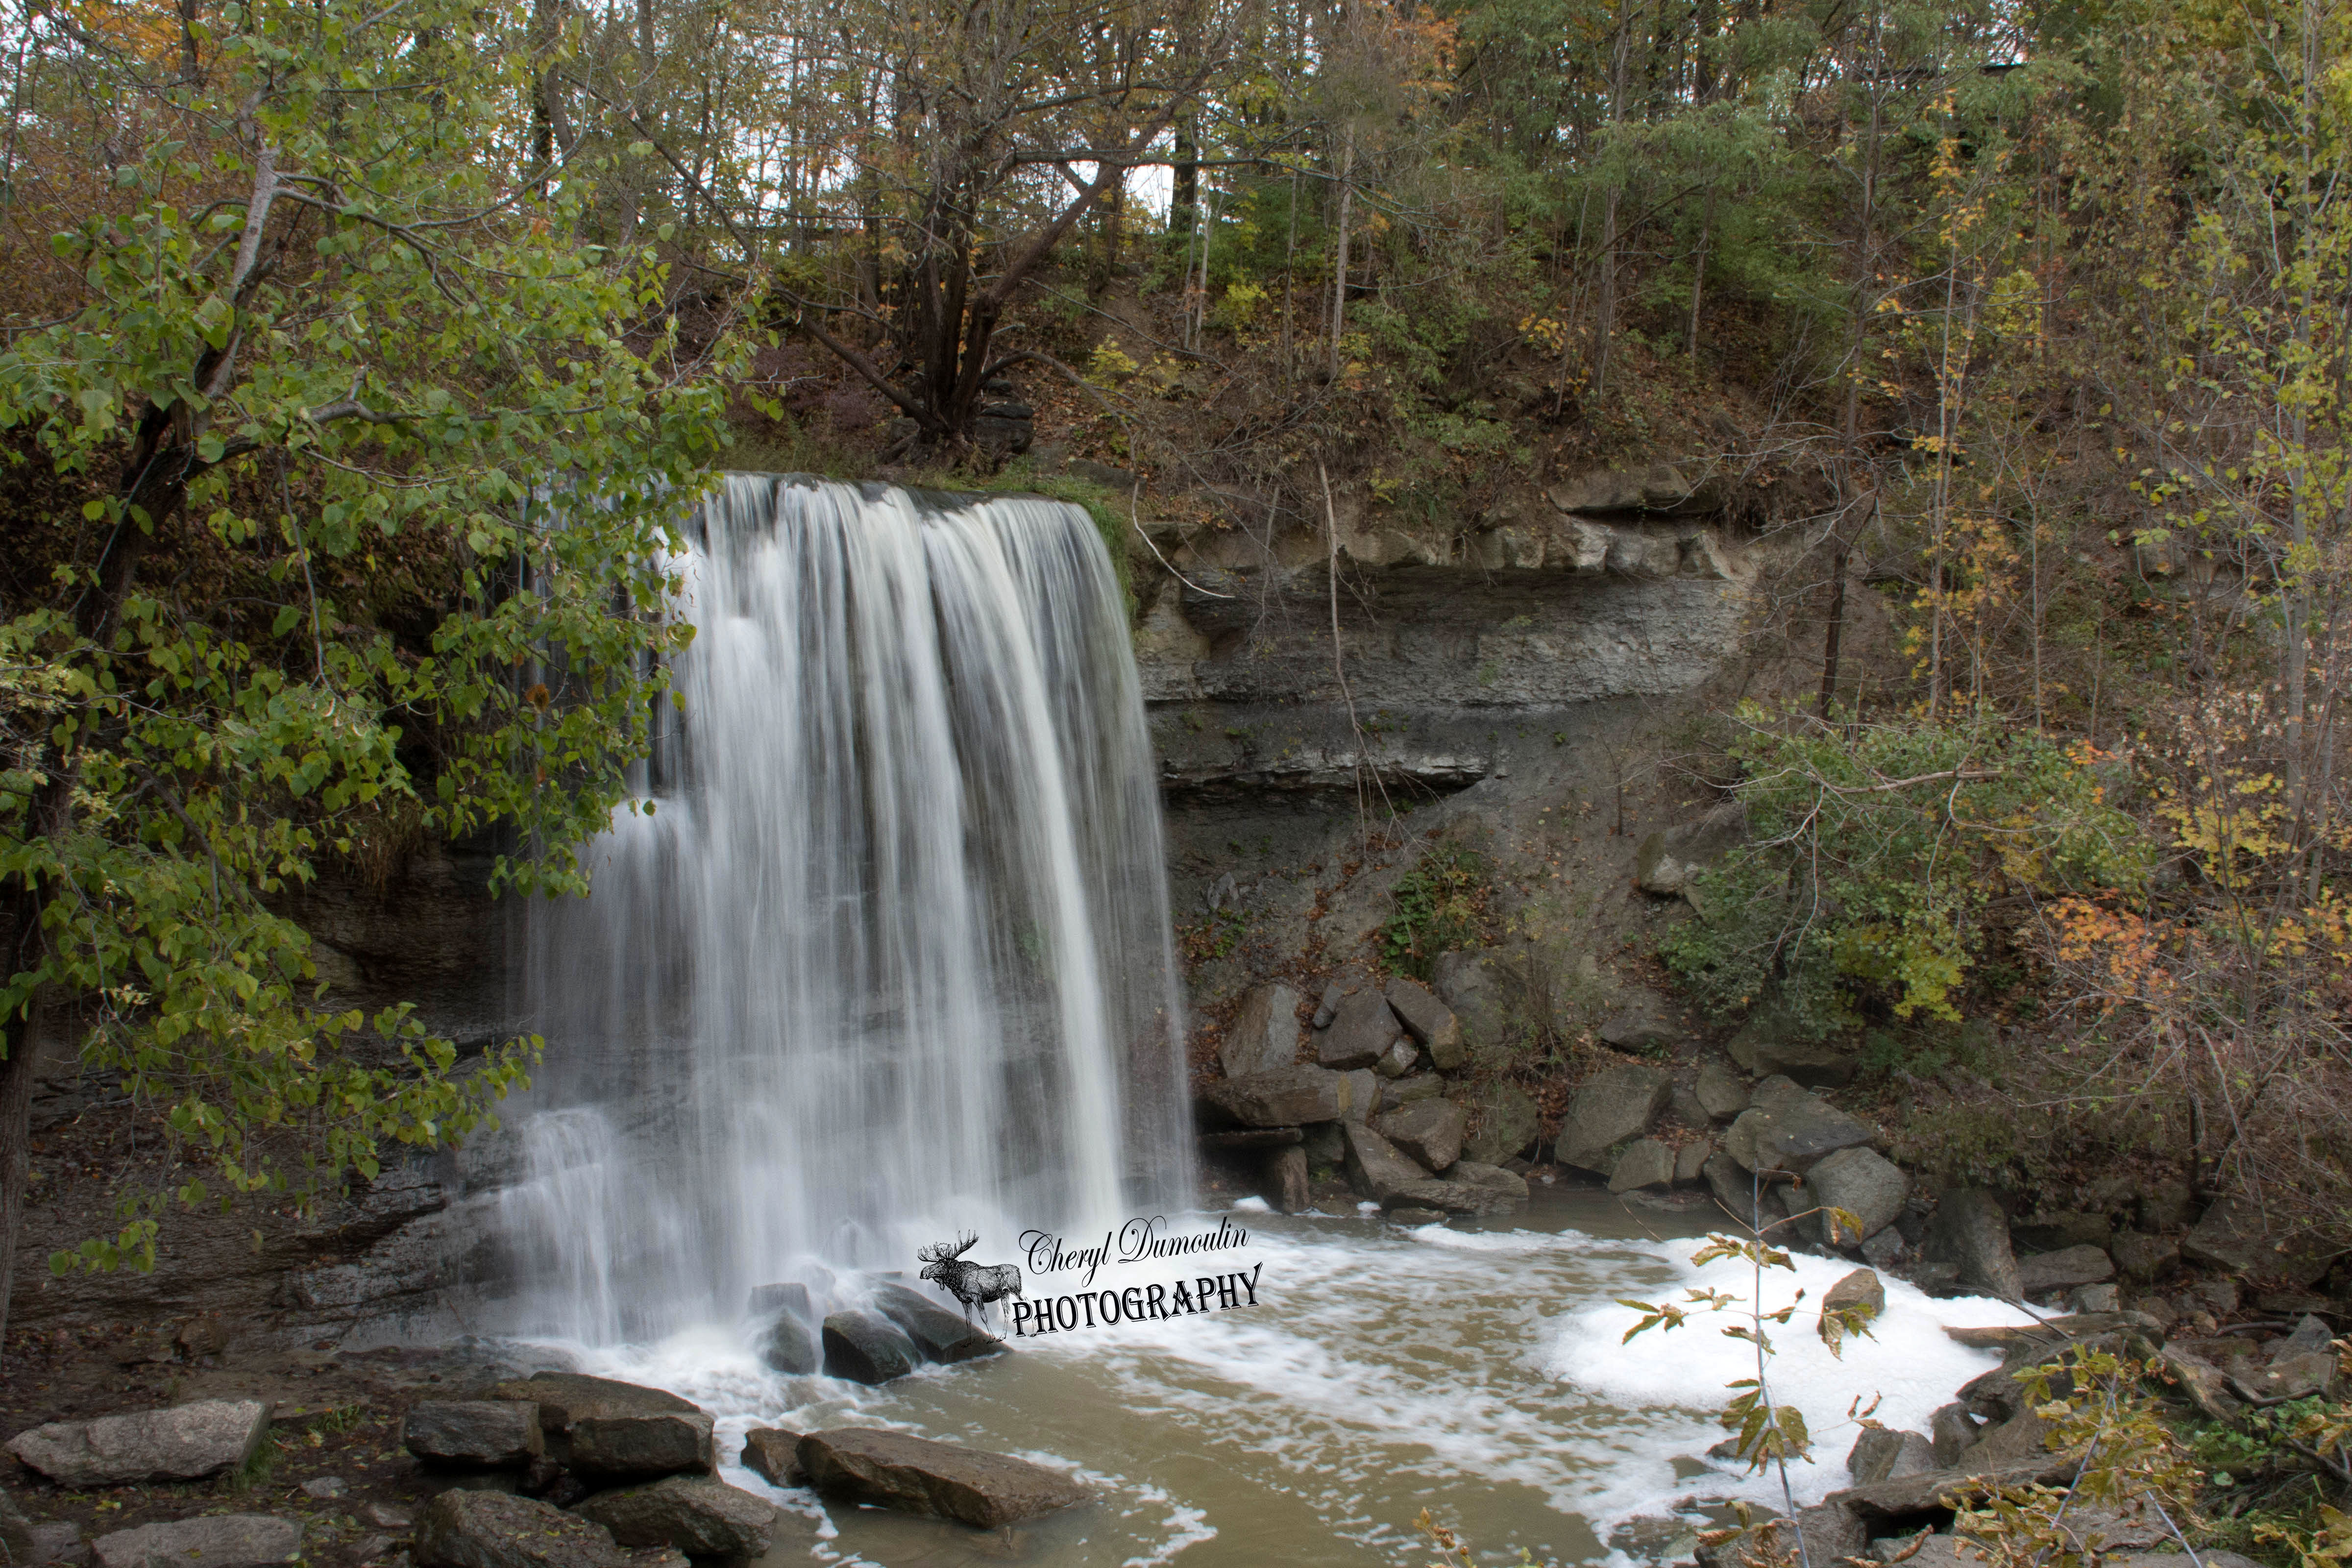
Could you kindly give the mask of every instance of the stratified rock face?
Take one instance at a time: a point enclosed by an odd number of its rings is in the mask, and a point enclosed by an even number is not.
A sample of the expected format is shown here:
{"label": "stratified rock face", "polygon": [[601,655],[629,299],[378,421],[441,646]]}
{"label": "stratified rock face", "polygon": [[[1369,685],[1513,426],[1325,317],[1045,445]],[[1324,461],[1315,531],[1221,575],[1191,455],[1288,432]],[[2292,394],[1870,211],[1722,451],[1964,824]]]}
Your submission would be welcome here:
{"label": "stratified rock face", "polygon": [[627,1558],[604,1527],[538,1500],[509,1494],[457,1489],[440,1493],[417,1512],[410,1553],[419,1568],[618,1568]]}
{"label": "stratified rock face", "polygon": [[1204,1124],[1225,1121],[1247,1127],[1278,1127],[1339,1120],[1344,1111],[1340,1076],[1321,1068],[1300,1065],[1210,1084],[1201,1093]]}
{"label": "stratified rock face", "polygon": [[1317,1040],[1317,1060],[1324,1068],[1343,1071],[1374,1067],[1402,1031],[1394,1012],[1381,994],[1367,990],[1343,999],[1329,1026]]}
{"label": "stratified rock face", "polygon": [[773,1504],[711,1477],[674,1476],[655,1483],[601,1492],[574,1506],[577,1514],[604,1527],[622,1547],[671,1546],[691,1556],[746,1557],[762,1554],[770,1545],[775,1510]]}
{"label": "stratified rock face", "polygon": [[1441,1071],[1455,1069],[1465,1061],[1466,1052],[1463,1026],[1455,1015],[1425,988],[1409,978],[1398,977],[1391,982],[1385,994],[1390,1005],[1412,1038],[1429,1051],[1433,1062]]}
{"label": "stratified rock face", "polygon": [[1853,1247],[1895,1223],[1911,1191],[1908,1173],[1866,1147],[1857,1146],[1840,1150],[1822,1159],[1807,1173],[1806,1183],[1818,1205],[1846,1210],[1859,1221],[1860,1235],[1841,1237],[1840,1245]]}
{"label": "stratified rock face", "polygon": [[2006,1300],[2018,1300],[2023,1293],[2020,1273],[2011,1245],[2005,1216],[1991,1194],[1971,1189],[1954,1189],[1942,1194],[1923,1245],[1923,1256],[1929,1260],[1949,1263],[1958,1268],[1961,1285]]}
{"label": "stratified rock face", "polygon": [[425,1463],[455,1468],[487,1468],[522,1467],[545,1451],[537,1404],[514,1400],[425,1401],[411,1407],[404,1420],[402,1443],[408,1452]]}
{"label": "stratified rock face", "polygon": [[876,1281],[872,1287],[875,1308],[904,1333],[929,1362],[952,1363],[1003,1352],[1007,1348],[1003,1342],[967,1320],[958,1311],[950,1310],[908,1288],[887,1281]]}
{"label": "stratified rock face", "polygon": [[1457,1106],[1442,1099],[1422,1099],[1378,1116],[1370,1125],[1400,1151],[1430,1172],[1443,1173],[1460,1158],[1466,1119]]}
{"label": "stratified rock face", "polygon": [[256,1453],[268,1426],[268,1406],[257,1401],[207,1400],[164,1409],[72,1423],[50,1423],[21,1434],[9,1444],[9,1451],[26,1466],[63,1486],[86,1487],[194,1480],[241,1468]]}
{"label": "stratified rock face", "polygon": [[993,1530],[1077,1504],[1088,1497],[1084,1488],[1059,1473],[1025,1461],[952,1445],[872,1428],[840,1428],[807,1434],[798,1444],[795,1456],[811,1486],[827,1497],[911,1513],[956,1521],[981,1530]]}
{"label": "stratified rock face", "polygon": [[893,1324],[875,1313],[852,1310],[832,1313],[824,1321],[822,1332],[826,1373],[872,1386],[914,1371],[921,1359],[913,1342]]}
{"label": "stratified rock face", "polygon": [[1349,1122],[1342,1127],[1347,1142],[1345,1163],[1350,1183],[1361,1195],[1384,1205],[1403,1188],[1433,1179],[1429,1172],[1400,1152],[1389,1141],[1362,1123]]}
{"label": "stratified rock face", "polygon": [[98,1568],[256,1568],[294,1562],[301,1553],[302,1529],[293,1521],[266,1515],[236,1514],[204,1517],[152,1524],[96,1537],[91,1545]]}
{"label": "stratified rock face", "polygon": [[1255,987],[1246,994],[1219,1047],[1219,1058],[1228,1079],[1286,1068],[1295,1064],[1300,1034],[1296,1015],[1301,998],[1291,987],[1277,983]]}
{"label": "stratified rock face", "polygon": [[[1626,1064],[1604,1069],[1581,1084],[1571,1099],[1557,1142],[1556,1155],[1559,1163],[1605,1174],[1613,1173],[1617,1146],[1644,1136],[1671,1096],[1671,1079],[1654,1068]],[[1671,1154],[1667,1177],[1671,1180]]]}

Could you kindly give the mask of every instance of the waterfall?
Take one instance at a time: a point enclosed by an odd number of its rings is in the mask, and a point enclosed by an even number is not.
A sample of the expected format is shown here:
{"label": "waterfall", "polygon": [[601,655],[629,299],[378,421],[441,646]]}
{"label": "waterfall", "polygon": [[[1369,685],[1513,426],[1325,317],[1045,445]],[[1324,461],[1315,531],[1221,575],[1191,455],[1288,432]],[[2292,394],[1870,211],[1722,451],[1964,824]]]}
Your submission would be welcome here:
{"label": "waterfall", "polygon": [[912,1269],[915,1246],[975,1229],[996,1262],[1027,1227],[1077,1229],[1188,1197],[1181,1046],[1157,793],[1121,595],[1099,538],[1082,509],[1045,500],[953,498],[784,477],[735,475],[695,516],[677,614],[697,627],[673,674],[683,703],[656,748],[647,789],[587,851],[592,895],[535,905],[528,914],[527,1008],[548,1045],[538,1084],[515,1113],[523,1172],[495,1205],[522,1330],[607,1343],[736,1316],[753,1285],[843,1268]]}

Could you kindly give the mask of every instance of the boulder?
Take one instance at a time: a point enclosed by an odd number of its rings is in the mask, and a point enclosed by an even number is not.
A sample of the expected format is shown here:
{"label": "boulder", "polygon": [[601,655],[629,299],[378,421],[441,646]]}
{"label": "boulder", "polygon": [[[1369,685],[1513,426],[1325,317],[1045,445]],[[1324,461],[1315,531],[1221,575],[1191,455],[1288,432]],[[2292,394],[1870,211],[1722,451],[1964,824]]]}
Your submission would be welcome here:
{"label": "boulder", "polygon": [[1408,1035],[1420,1046],[1427,1050],[1434,1066],[1442,1071],[1457,1069],[1467,1059],[1465,1034],[1460,1019],[1433,994],[1411,979],[1400,977],[1390,982],[1386,994],[1388,1002]]}
{"label": "boulder", "polygon": [[429,1465],[469,1468],[520,1468],[545,1452],[537,1404],[520,1400],[478,1400],[474,1401],[423,1401],[411,1407],[403,1422],[401,1443],[409,1453]]}
{"label": "boulder", "polygon": [[852,1310],[828,1314],[821,1329],[826,1374],[869,1385],[877,1385],[914,1371],[921,1357],[913,1342],[894,1324],[877,1313]]}
{"label": "boulder", "polygon": [[1559,1163],[1606,1174],[1614,1172],[1616,1147],[1645,1135],[1671,1096],[1671,1079],[1661,1070],[1638,1064],[1622,1064],[1605,1068],[1583,1081],[1570,1099],[1556,1144],[1556,1157]]}
{"label": "boulder", "polygon": [[1895,1477],[1926,1473],[1937,1468],[1930,1440],[1917,1433],[1874,1426],[1862,1431],[1848,1456],[1847,1466],[1853,1482],[1865,1485]]}
{"label": "boulder", "polygon": [[1874,1318],[1885,1310],[1886,1298],[1884,1283],[1873,1269],[1865,1268],[1853,1270],[1838,1280],[1822,1297],[1819,1310],[1822,1314],[1860,1308]]}
{"label": "boulder", "polygon": [[483,1398],[530,1401],[536,1403],[549,1458],[591,1480],[611,1481],[646,1479],[680,1471],[709,1471],[714,1463],[711,1417],[688,1400],[663,1390],[576,1373],[546,1373],[492,1384]]}
{"label": "boulder", "polygon": [[1382,1206],[1393,1212],[1402,1208],[1427,1208],[1451,1215],[1481,1215],[1515,1213],[1526,1205],[1525,1194],[1477,1184],[1451,1182],[1427,1178],[1400,1185],[1382,1200]]}
{"label": "boulder", "polygon": [[1326,1068],[1343,1071],[1373,1067],[1402,1032],[1394,1012],[1381,994],[1368,989],[1343,999],[1329,1027],[1317,1038],[1318,1064]]}
{"label": "boulder", "polygon": [[1675,1150],[1655,1139],[1643,1138],[1628,1145],[1615,1162],[1607,1184],[1612,1193],[1622,1193],[1648,1187],[1664,1187],[1673,1182],[1675,1162]]}
{"label": "boulder", "polygon": [[1840,1087],[1851,1081],[1858,1068],[1857,1057],[1822,1041],[1808,1040],[1789,1032],[1776,1016],[1760,1013],[1751,1017],[1726,1046],[1727,1053],[1738,1066],[1759,1077],[1784,1076],[1800,1086],[1811,1088]]}
{"label": "boulder", "polygon": [[302,1527],[291,1521],[258,1514],[226,1514],[149,1524],[98,1536],[90,1544],[98,1568],[253,1568],[294,1562],[301,1556]]}
{"label": "boulder", "polygon": [[1989,1193],[1972,1189],[1951,1189],[1942,1194],[1922,1246],[1924,1258],[1952,1264],[1963,1287],[2011,1301],[2023,1296],[2021,1274],[2011,1247],[2006,1220],[1996,1200]]}
{"label": "boulder", "polygon": [[1506,1042],[1511,1026],[1506,980],[1496,959],[1485,952],[1459,951],[1440,954],[1433,967],[1433,990],[1457,1018],[1464,1037],[1464,1061],[1473,1050],[1491,1050]]}
{"label": "boulder", "polygon": [[1711,1058],[1700,1067],[1694,1087],[1694,1092],[1698,1103],[1708,1118],[1717,1121],[1728,1121],[1748,1107],[1750,1092],[1741,1076],[1722,1060]]}
{"label": "boulder", "polygon": [[1432,1173],[1443,1173],[1459,1159],[1466,1123],[1460,1107],[1444,1099],[1423,1099],[1375,1117],[1369,1125],[1398,1150]]}
{"label": "boulder", "polygon": [[2031,1221],[2011,1224],[2012,1243],[2037,1252],[2053,1252],[2078,1246],[2109,1247],[2115,1229],[2106,1214],[2081,1211],[2044,1212]]}
{"label": "boulder", "polygon": [[2274,1357],[2267,1367],[2231,1377],[2233,1389],[2252,1400],[2275,1403],[2319,1394],[2333,1395],[2339,1388],[2340,1372],[2336,1354],[2323,1351]]}
{"label": "boulder", "polygon": [[1702,1181],[1706,1163],[1713,1155],[1715,1147],[1712,1140],[1701,1139],[1682,1146],[1675,1151],[1674,1183],[1677,1185],[1693,1185]]}
{"label": "boulder", "polygon": [[1429,1073],[1402,1078],[1383,1085],[1381,1095],[1381,1104],[1383,1109],[1393,1109],[1423,1100],[1444,1096],[1445,1081],[1434,1073]]}
{"label": "boulder", "polygon": [[2172,1344],[2163,1351],[2161,1371],[2165,1381],[2173,1384],[2208,1420],[2233,1426],[2246,1408],[2228,1376],[2203,1358]]}
{"label": "boulder", "polygon": [[1411,1071],[1419,1060],[1419,1049],[1409,1037],[1399,1037],[1373,1066],[1373,1070],[1379,1077],[1389,1079],[1400,1079]]}
{"label": "boulder", "polygon": [[1342,1124],[1346,1141],[1345,1167],[1349,1182],[1360,1194],[1377,1203],[1384,1204],[1407,1185],[1431,1180],[1431,1173],[1400,1152],[1387,1139],[1360,1121]]}
{"label": "boulder", "polygon": [[1389,1223],[1403,1228],[1413,1228],[1431,1224],[1443,1224],[1449,1216],[1442,1210],[1416,1206],[1402,1205],[1387,1209],[1383,1215]]}
{"label": "boulder", "polygon": [[1267,1159],[1265,1166],[1265,1184],[1270,1194],[1270,1200],[1278,1211],[1287,1214],[1306,1213],[1312,1207],[1310,1175],[1307,1152],[1302,1145],[1276,1150]]}
{"label": "boulder", "polygon": [[1203,1126],[1237,1124],[1244,1127],[1269,1128],[1339,1120],[1342,1114],[1341,1082],[1337,1073],[1311,1066],[1295,1066],[1212,1083],[1199,1094]]}
{"label": "boulder", "polygon": [[1890,1226],[1865,1238],[1857,1249],[1864,1260],[1874,1268],[1890,1271],[1905,1261],[1910,1249],[1898,1226]]}
{"label": "boulder", "polygon": [[656,1482],[600,1492],[577,1504],[572,1511],[605,1528],[622,1547],[671,1546],[691,1557],[751,1557],[768,1551],[776,1510],[772,1503],[710,1476],[673,1476]]}
{"label": "boulder", "polygon": [[904,1333],[927,1361],[950,1364],[1006,1351],[1003,1342],[977,1326],[959,1310],[951,1310],[909,1288],[888,1280],[875,1280],[870,1285],[873,1307]]}
{"label": "boulder", "polygon": [[194,1480],[243,1469],[257,1451],[269,1425],[268,1406],[257,1401],[204,1400],[168,1408],[77,1422],[48,1423],[21,1433],[7,1447],[25,1465],[62,1486],[80,1488]]}
{"label": "boulder", "polygon": [[2111,1283],[2077,1287],[2069,1293],[2068,1302],[2077,1313],[2114,1313],[2121,1309],[2121,1294],[2118,1287]]}
{"label": "boulder", "polygon": [[1948,1514],[1944,1499],[1972,1502],[2010,1487],[2069,1484],[2079,1465],[2079,1454],[2043,1454],[2034,1460],[1985,1470],[1941,1468],[1856,1487],[1831,1494],[1830,1502],[1850,1508],[1866,1521],[1880,1525]]}
{"label": "boulder", "polygon": [[1086,1489],[1060,1473],[1026,1461],[891,1431],[850,1426],[803,1435],[795,1455],[812,1487],[824,1495],[858,1504],[955,1521],[981,1530],[994,1530],[1085,1501]]}
{"label": "boulder", "polygon": [[2046,1291],[2094,1284],[2114,1278],[2115,1267],[2107,1253],[2095,1246],[2084,1245],[2023,1258],[2016,1261],[2021,1294],[2032,1298]]}
{"label": "boulder", "polygon": [[1841,1245],[1851,1247],[1891,1226],[1901,1213],[1911,1190],[1909,1174],[1869,1148],[1860,1145],[1839,1150],[1819,1160],[1806,1173],[1806,1184],[1819,1205],[1844,1209],[1855,1216],[1860,1226],[1860,1235],[1841,1237]]}
{"label": "boulder", "polygon": [[1979,1424],[1964,1404],[1954,1402],[1937,1408],[1930,1419],[1930,1441],[1934,1468],[1948,1468],[1958,1464],[1961,1456],[1976,1444],[1980,1435]]}
{"label": "boulder", "polygon": [[2140,1228],[2152,1233],[2162,1233],[2187,1225],[2194,1210],[2194,1190],[2189,1183],[2177,1178],[2152,1183],[2137,1197],[2135,1208]]}
{"label": "boulder", "polygon": [[2259,1208],[2227,1196],[2216,1201],[2181,1239],[2181,1256],[2192,1262],[2242,1275],[2282,1278],[2296,1285],[2310,1285],[2326,1274],[2334,1255],[2323,1245],[2305,1237],[2273,1234]]}
{"label": "boulder", "polygon": [[2326,1351],[2334,1336],[2327,1324],[2316,1316],[2305,1312],[2289,1334],[2266,1347],[2266,1355],[2273,1363],[2287,1358]]}
{"label": "boulder", "polygon": [[1522,1090],[1509,1083],[1492,1083],[1467,1098],[1464,1109],[1473,1114],[1475,1124],[1464,1140],[1463,1156],[1482,1163],[1495,1164],[1517,1155],[1535,1140],[1539,1129],[1536,1103]]}
{"label": "boulder", "polygon": [[1337,981],[1328,984],[1322,994],[1310,1021],[1314,1030],[1328,1028],[1347,992]]}
{"label": "boulder", "polygon": [[2180,1249],[2178,1242],[2132,1230],[2116,1231],[2110,1245],[2112,1258],[2123,1278],[2145,1284],[2168,1277],[2179,1266]]}
{"label": "boulder", "polygon": [[1336,1075],[1340,1120],[1365,1123],[1384,1103],[1385,1081],[1370,1068],[1359,1068]]}
{"label": "boulder", "polygon": [[1529,1184],[1524,1176],[1498,1166],[1463,1159],[1451,1165],[1442,1179],[1454,1184],[1491,1188],[1513,1197],[1523,1206],[1529,1197]]}
{"label": "boulder", "polygon": [[1653,993],[1642,993],[1611,1014],[1599,1027],[1599,1039],[1614,1049],[1631,1052],[1649,1052],[1672,1045],[1684,1038],[1686,1031],[1673,1016],[1664,998]]}
{"label": "boulder", "polygon": [[31,1524],[26,1531],[22,1549],[9,1542],[13,1561],[19,1564],[80,1563],[90,1560],[91,1550],[82,1542],[79,1528],[69,1521],[53,1521]]}
{"label": "boulder", "polygon": [[1771,1182],[1759,1183],[1727,1155],[1718,1151],[1703,1163],[1701,1173],[1721,1208],[1741,1225],[1762,1232],[1786,1220],[1788,1211]]}
{"label": "boulder", "polygon": [[1808,1092],[1762,1104],[1760,1085],[1749,1110],[1741,1113],[1724,1137],[1724,1148],[1733,1160],[1748,1170],[1783,1171],[1803,1176],[1819,1162],[1842,1149],[1868,1145],[1876,1135],[1872,1128]]}
{"label": "boulder", "polygon": [[1903,1563],[1906,1568],[1978,1568],[1988,1560],[1974,1543],[1951,1534],[1939,1534],[1923,1531],[1913,1536],[1873,1541],[1870,1554],[1883,1563]]}
{"label": "boulder", "polygon": [[1300,1036],[1296,1013],[1301,998],[1291,987],[1276,983],[1255,987],[1245,994],[1217,1052],[1227,1079],[1236,1079],[1261,1072],[1273,1071],[1295,1065]]}
{"label": "boulder", "polygon": [[539,1500],[499,1492],[453,1489],[432,1499],[417,1512],[409,1553],[419,1568],[621,1568],[630,1561],[604,1527]]}
{"label": "boulder", "polygon": [[760,1359],[772,1370],[790,1374],[814,1373],[822,1366],[822,1353],[816,1334],[803,1315],[805,1310],[796,1310],[788,1306],[777,1309],[758,1341]]}
{"label": "boulder", "polygon": [[800,1434],[782,1429],[753,1427],[745,1434],[741,1464],[771,1484],[782,1488],[800,1487],[804,1481],[798,1469],[795,1452]]}

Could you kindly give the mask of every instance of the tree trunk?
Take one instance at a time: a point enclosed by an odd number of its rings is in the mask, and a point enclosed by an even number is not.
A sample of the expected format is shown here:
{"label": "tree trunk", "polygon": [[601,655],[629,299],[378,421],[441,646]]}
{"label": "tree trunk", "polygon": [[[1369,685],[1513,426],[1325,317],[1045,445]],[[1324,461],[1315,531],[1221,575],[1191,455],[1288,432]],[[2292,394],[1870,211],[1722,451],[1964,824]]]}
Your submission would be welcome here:
{"label": "tree trunk", "polygon": [[1342,370],[1343,357],[1344,310],[1349,263],[1349,224],[1352,193],[1353,131],[1352,124],[1346,130],[1341,170],[1331,329],[1330,376],[1336,381]]}

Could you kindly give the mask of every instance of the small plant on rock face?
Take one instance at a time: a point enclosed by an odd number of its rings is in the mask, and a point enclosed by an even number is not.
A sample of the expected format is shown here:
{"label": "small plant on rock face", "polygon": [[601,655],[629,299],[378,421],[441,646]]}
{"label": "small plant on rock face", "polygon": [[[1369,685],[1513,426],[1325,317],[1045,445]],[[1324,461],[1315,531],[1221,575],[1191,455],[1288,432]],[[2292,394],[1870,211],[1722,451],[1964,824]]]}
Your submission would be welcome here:
{"label": "small plant on rock face", "polygon": [[1437,955],[1447,951],[1483,943],[1492,923],[1490,867],[1481,855],[1458,846],[1438,846],[1429,850],[1414,867],[1399,879],[1391,893],[1392,910],[1381,930],[1383,958],[1391,968],[1422,980],[1429,979]]}

